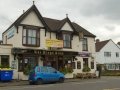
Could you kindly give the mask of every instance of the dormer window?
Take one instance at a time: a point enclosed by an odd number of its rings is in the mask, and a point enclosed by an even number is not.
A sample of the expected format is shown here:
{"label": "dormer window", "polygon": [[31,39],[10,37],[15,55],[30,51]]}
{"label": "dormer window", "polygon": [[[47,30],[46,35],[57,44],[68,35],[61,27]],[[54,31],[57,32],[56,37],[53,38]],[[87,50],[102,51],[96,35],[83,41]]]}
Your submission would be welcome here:
{"label": "dormer window", "polygon": [[38,30],[34,28],[24,28],[23,31],[23,45],[26,46],[37,46],[37,48],[40,44],[40,39],[39,30]]}
{"label": "dormer window", "polygon": [[64,48],[71,48],[71,34],[64,33],[63,36],[63,44]]}

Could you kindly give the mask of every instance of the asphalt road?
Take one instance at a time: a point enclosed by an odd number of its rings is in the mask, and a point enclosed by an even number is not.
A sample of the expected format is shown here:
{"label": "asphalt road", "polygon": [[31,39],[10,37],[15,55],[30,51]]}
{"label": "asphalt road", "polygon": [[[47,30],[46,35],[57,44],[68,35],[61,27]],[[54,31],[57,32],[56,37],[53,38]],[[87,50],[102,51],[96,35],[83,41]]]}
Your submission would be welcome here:
{"label": "asphalt road", "polygon": [[100,79],[98,79],[80,80],[76,82],[59,83],[53,84],[36,85],[32,85],[20,86],[12,86],[8,87],[10,86],[6,87],[8,86],[4,87],[0,87],[0,90],[120,90],[120,77],[104,77]]}

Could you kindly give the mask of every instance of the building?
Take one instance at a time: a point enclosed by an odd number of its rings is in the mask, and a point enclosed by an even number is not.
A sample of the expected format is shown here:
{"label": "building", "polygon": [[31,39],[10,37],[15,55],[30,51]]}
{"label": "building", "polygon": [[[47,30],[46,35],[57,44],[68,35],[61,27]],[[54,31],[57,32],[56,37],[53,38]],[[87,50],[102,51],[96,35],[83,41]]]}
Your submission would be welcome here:
{"label": "building", "polygon": [[97,64],[101,64],[105,66],[104,70],[106,68],[108,70],[120,70],[120,49],[111,39],[109,40],[101,41],[97,40],[96,43],[96,60]]}
{"label": "building", "polygon": [[87,66],[91,68],[91,73],[95,73],[96,67],[96,63],[93,57],[94,57],[95,51],[95,35],[94,35],[83,28],[76,23],[71,22],[67,15],[66,19],[60,20],[59,20],[43,17],[42,16],[34,4],[29,9],[20,16],[6,31],[4,31],[2,35],[3,39],[3,43],[4,44],[0,45],[1,63],[2,65],[7,66],[6,65],[14,68],[14,79],[21,79],[25,80],[27,78],[26,77],[23,73],[24,69],[29,65],[33,67],[37,65],[45,65],[43,66],[49,65],[59,70],[62,66],[62,68],[69,65],[69,66],[73,68],[73,73],[67,76],[66,74],[67,79],[68,78],[73,77],[73,74],[82,73],[82,71],[83,67]]}

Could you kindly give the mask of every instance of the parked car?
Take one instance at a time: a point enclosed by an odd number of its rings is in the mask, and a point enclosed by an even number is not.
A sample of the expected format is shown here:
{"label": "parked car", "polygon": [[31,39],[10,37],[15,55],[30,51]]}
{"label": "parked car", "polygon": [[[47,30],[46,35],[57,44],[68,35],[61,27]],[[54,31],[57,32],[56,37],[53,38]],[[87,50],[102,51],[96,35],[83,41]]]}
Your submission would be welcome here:
{"label": "parked car", "polygon": [[63,73],[61,73],[55,69],[51,67],[41,66],[36,66],[35,68],[30,71],[29,78],[29,84],[40,84],[52,82],[62,82],[60,83],[64,82],[64,80],[65,78]]}

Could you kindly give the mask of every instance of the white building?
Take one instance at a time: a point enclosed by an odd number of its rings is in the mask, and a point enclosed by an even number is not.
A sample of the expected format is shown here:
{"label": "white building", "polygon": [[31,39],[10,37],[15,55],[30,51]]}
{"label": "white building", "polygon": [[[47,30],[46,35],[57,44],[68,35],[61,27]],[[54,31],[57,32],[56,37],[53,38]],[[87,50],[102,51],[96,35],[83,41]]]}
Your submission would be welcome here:
{"label": "white building", "polygon": [[93,56],[95,53],[95,35],[94,35],[75,23],[72,23],[68,17],[62,20],[59,20],[42,17],[42,16],[38,10],[35,5],[33,5],[24,13],[2,34],[3,40],[3,44],[0,45],[0,64],[6,66],[6,65],[14,68],[14,79],[21,79],[25,80],[27,78],[26,77],[23,73],[24,69],[29,65],[34,66],[39,65],[43,65],[45,66],[49,64],[53,67],[59,70],[61,66],[62,67],[65,67],[66,63],[67,65],[69,64],[72,68],[73,66],[73,73],[67,76],[66,74],[66,78],[73,77],[73,74],[82,73],[83,66],[87,66],[91,69],[90,73],[95,73],[96,67],[96,63],[94,59],[95,58],[91,58],[91,54]]}
{"label": "white building", "polygon": [[111,40],[102,41],[96,40],[96,60],[97,64],[101,64],[105,65],[106,69],[111,70],[120,70],[120,48],[110,39]]}

